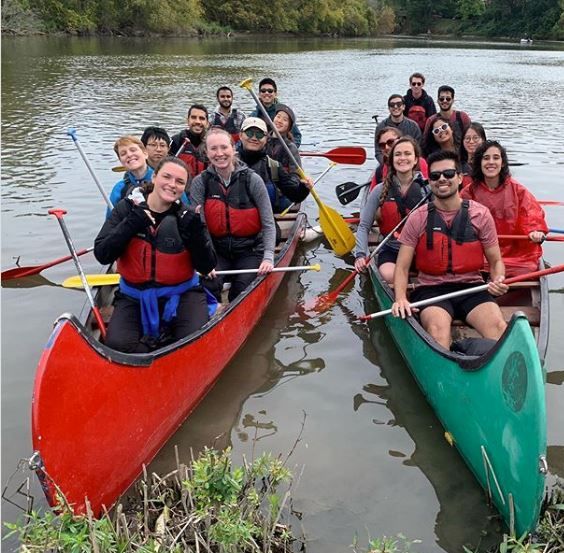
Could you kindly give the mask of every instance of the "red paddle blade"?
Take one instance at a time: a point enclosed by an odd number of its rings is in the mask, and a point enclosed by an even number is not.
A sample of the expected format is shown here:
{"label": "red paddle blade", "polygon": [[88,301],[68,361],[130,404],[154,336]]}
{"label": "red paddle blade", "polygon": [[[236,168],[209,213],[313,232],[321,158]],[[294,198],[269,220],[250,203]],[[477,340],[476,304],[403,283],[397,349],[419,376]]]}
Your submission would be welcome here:
{"label": "red paddle blade", "polygon": [[300,156],[319,157],[324,157],[338,163],[361,165],[366,161],[366,150],[362,147],[338,147],[326,152],[300,152]]}
{"label": "red paddle blade", "polygon": [[358,273],[355,269],[354,271],[347,276],[334,290],[310,300],[303,306],[306,311],[314,311],[318,313],[326,311],[332,307],[342,292],[354,279]]}
{"label": "red paddle blade", "polygon": [[37,274],[43,269],[43,266],[29,266],[27,267],[18,267],[7,270],[0,273],[1,280],[9,280]]}

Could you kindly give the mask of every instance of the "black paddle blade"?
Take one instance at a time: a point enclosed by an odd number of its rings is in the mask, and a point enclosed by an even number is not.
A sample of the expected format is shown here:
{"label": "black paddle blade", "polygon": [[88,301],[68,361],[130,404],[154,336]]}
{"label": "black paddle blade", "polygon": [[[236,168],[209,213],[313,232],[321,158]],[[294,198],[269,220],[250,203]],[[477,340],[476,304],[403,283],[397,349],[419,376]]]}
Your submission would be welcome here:
{"label": "black paddle blade", "polygon": [[355,200],[358,196],[361,189],[368,184],[359,185],[353,182],[346,182],[336,186],[335,190],[338,199],[342,205],[346,205],[351,202]]}

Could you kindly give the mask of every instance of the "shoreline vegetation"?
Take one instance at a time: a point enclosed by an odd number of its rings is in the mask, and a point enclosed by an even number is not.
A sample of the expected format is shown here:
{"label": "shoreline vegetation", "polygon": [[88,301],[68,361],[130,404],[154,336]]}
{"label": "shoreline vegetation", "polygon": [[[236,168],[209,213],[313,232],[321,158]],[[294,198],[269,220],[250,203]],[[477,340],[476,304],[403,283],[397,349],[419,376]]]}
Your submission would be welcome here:
{"label": "shoreline vegetation", "polygon": [[31,0],[2,0],[2,34],[15,36],[64,34],[86,36],[178,36],[199,37],[216,36],[231,37],[262,33],[314,37],[374,37],[393,35],[521,39],[525,37],[537,40],[564,40],[564,3],[560,0],[540,0],[533,2],[514,0],[346,0],[272,0],[266,4],[263,0],[179,0],[47,0],[38,3]]}
{"label": "shoreline vegetation", "polygon": [[[214,553],[274,553],[307,551],[307,529],[301,525],[302,514],[294,509],[292,495],[301,475],[296,480],[287,464],[299,439],[285,459],[266,452],[250,460],[244,458],[241,466],[234,466],[230,447],[222,451],[207,448],[187,464],[181,463],[176,449],[177,467],[166,475],[147,474],[136,484],[134,493],[112,510],[95,519],[87,502],[87,513],[75,516],[62,495],[56,510],[30,511],[15,523],[4,523],[10,533],[3,539],[18,537],[21,552],[43,551],[113,553],[201,552]],[[557,480],[551,494],[546,500],[536,532],[531,536],[504,536],[501,543],[486,551],[480,548],[481,536],[476,536],[477,545],[463,547],[464,553],[561,553],[564,549],[564,481]],[[352,553],[418,553],[420,540],[410,540],[401,534],[393,537],[368,538],[366,542],[351,534]]]}

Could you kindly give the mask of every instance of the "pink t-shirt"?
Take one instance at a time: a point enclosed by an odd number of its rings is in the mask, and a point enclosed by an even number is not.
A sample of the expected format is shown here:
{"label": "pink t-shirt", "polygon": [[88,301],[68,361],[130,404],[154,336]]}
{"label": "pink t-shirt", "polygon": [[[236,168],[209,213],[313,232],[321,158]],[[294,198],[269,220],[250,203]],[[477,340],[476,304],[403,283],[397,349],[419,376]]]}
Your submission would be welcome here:
{"label": "pink t-shirt", "polygon": [[[469,200],[469,219],[484,249],[497,245],[498,241],[493,217],[487,208],[477,202]],[[425,235],[428,211],[428,203],[410,213],[399,238],[399,242],[415,249],[421,236]],[[419,271],[418,276],[419,285],[432,285],[450,283],[463,283],[484,282],[479,271],[461,274],[430,275]],[[445,211],[437,208],[436,212],[445,222],[449,228],[459,210]]]}

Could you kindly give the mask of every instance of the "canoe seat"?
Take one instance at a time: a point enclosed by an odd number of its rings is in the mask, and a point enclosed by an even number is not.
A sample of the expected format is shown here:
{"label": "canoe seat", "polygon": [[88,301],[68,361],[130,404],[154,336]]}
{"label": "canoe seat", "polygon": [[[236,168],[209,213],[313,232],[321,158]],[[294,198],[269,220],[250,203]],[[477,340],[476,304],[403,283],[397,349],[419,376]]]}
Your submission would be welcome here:
{"label": "canoe seat", "polygon": [[[509,322],[512,316],[515,312],[519,311],[523,312],[526,316],[531,326],[536,327],[540,327],[540,311],[538,308],[530,306],[502,306],[500,308],[505,321]],[[466,323],[461,320],[456,319],[452,321],[452,326],[462,327],[463,326],[467,326]]]}

